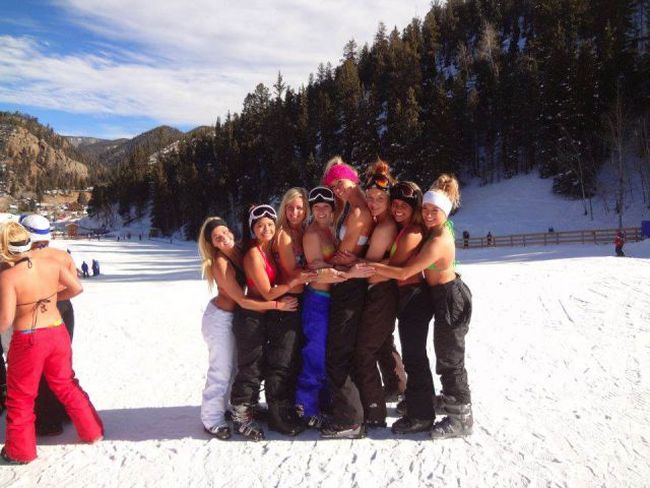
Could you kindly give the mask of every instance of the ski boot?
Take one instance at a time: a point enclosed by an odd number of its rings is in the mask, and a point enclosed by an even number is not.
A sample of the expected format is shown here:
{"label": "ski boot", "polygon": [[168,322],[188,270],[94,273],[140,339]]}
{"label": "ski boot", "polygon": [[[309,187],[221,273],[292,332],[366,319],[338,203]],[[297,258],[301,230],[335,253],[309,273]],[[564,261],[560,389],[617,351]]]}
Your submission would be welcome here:
{"label": "ski boot", "polygon": [[342,425],[338,424],[329,424],[321,429],[321,438],[328,439],[360,439],[366,436],[365,424]]}
{"label": "ski boot", "polygon": [[259,441],[265,439],[264,431],[257,423],[254,419],[251,406],[247,404],[233,406],[232,411],[233,428],[235,432],[252,441]]}
{"label": "ski boot", "polygon": [[472,434],[473,428],[473,418],[471,404],[465,404],[458,403],[454,404],[447,404],[445,407],[445,413],[448,415],[440,421],[435,423],[431,432],[432,439],[442,439],[467,436]]}
{"label": "ski boot", "polygon": [[297,416],[288,405],[282,402],[272,402],[269,405],[267,422],[270,430],[272,430],[288,436],[296,436],[305,430],[306,426]]}
{"label": "ski boot", "polygon": [[206,432],[220,440],[226,440],[230,438],[232,434],[230,426],[227,424],[219,424],[208,428],[203,427]]}
{"label": "ski boot", "polygon": [[431,429],[433,422],[432,420],[415,419],[405,415],[393,423],[390,430],[395,434],[409,434],[427,431]]}

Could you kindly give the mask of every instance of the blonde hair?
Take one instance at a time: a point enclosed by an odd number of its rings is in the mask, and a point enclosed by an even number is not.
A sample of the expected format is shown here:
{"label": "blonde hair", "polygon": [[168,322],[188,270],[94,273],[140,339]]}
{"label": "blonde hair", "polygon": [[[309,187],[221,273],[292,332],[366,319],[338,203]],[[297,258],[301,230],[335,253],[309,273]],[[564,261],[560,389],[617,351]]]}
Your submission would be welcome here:
{"label": "blonde hair", "polygon": [[206,230],[211,223],[217,221],[223,222],[222,218],[215,216],[206,218],[200,229],[197,241],[198,241],[198,249],[202,260],[201,265],[201,270],[202,278],[207,280],[209,290],[212,291],[216,283],[216,279],[213,272],[212,267],[220,251],[212,245],[210,236],[206,236]]}
{"label": "blonde hair", "polygon": [[324,179],[331,167],[338,164],[345,164],[341,156],[337,155],[333,157],[327,162],[327,163],[324,169],[322,179],[322,183],[324,183]]}
{"label": "blonde hair", "polygon": [[452,209],[457,209],[460,205],[460,193],[458,180],[454,175],[448,174],[442,174],[434,181],[429,190],[440,191],[446,194],[451,201],[453,206]]}
{"label": "blonde hair", "polygon": [[27,241],[30,237],[30,236],[26,229],[19,223],[10,221],[3,223],[0,227],[0,256],[3,261],[14,262],[22,258],[19,254],[14,254],[9,251],[9,243],[14,242]]}
{"label": "blonde hair", "polygon": [[305,210],[305,218],[303,222],[303,225],[309,220],[310,212],[308,200],[308,195],[306,189],[299,187],[295,187],[288,190],[284,195],[280,204],[278,215],[278,230],[284,228],[289,228],[289,223],[286,214],[286,208],[289,203],[296,198],[302,198]]}

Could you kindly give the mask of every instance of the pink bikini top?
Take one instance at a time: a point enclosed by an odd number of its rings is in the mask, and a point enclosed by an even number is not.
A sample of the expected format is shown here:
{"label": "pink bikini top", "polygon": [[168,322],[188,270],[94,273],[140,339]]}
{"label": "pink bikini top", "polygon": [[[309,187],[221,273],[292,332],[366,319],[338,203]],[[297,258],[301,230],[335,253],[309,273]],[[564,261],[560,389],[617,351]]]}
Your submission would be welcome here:
{"label": "pink bikini top", "polygon": [[[277,274],[277,268],[274,262],[268,258],[259,245],[256,247],[260,253],[263,259],[264,263],[264,270],[266,273],[269,280],[271,286],[275,285]],[[254,289],[255,285],[253,281],[247,277],[246,282],[249,289]]]}

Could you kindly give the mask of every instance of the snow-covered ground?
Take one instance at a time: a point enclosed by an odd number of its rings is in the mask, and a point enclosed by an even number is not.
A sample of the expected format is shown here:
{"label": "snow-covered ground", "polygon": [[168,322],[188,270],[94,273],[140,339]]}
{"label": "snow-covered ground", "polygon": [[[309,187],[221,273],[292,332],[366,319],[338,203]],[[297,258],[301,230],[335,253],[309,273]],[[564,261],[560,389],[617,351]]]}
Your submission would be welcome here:
{"label": "snow-covered ground", "polygon": [[[546,232],[550,226],[556,231],[566,231],[592,229],[610,229],[618,227],[618,215],[614,211],[614,198],[611,191],[607,194],[604,189],[592,202],[594,219],[585,214],[582,200],[571,200],[552,193],[553,178],[540,179],[536,171],[528,175],[521,175],[489,185],[480,186],[475,179],[462,188],[461,207],[453,218],[458,231],[469,230],[471,237],[483,237],[490,231],[495,235]],[[641,227],[641,220],[650,220],[650,210],[642,203],[640,189],[632,195],[637,197],[634,201],[631,196],[627,194],[628,207],[623,210],[623,227]]]}
{"label": "snow-covered ground", "polygon": [[[475,434],[468,439],[433,442],[421,434],[397,439],[387,430],[371,431],[367,439],[352,441],[323,441],[312,431],[290,440],[270,431],[268,440],[255,445],[235,438],[222,443],[204,433],[198,416],[208,356],[200,331],[201,315],[210,295],[200,279],[195,243],[160,241],[136,241],[54,241],[55,246],[70,249],[77,263],[99,259],[103,276],[84,280],[85,292],[74,300],[77,321],[73,346],[75,371],[105,421],[106,439],[96,446],[79,445],[72,425],[60,437],[39,439],[39,458],[29,466],[0,467],[0,487],[64,486],[68,487],[181,486],[406,486],[647,486],[650,472],[650,240],[624,247],[630,258],[613,258],[613,246],[585,245],[459,250],[460,271],[473,292],[474,313],[467,342],[467,364],[473,396]],[[617,216],[595,200],[595,221],[583,216],[581,203],[551,194],[551,182],[529,174],[484,187],[471,184],[463,189],[463,206],[454,219],[458,230],[469,229],[473,236],[545,231],[550,225],[559,230],[617,227]],[[650,216],[639,204],[626,210],[625,225],[637,226]],[[4,419],[0,424],[0,438],[4,437]],[[122,229],[137,236],[135,227]]]}
{"label": "snow-covered ground", "polygon": [[475,432],[469,439],[434,442],[422,434],[396,439],[387,429],[371,431],[367,439],[352,441],[320,440],[313,430],[292,440],[270,432],[266,441],[254,444],[236,438],[223,443],[205,434],[198,416],[208,356],[200,332],[201,315],[209,297],[204,283],[199,279],[197,254],[193,244],[160,242],[56,242],[57,247],[70,248],[76,261],[99,259],[104,275],[84,281],[85,292],[74,301],[77,320],[73,347],[75,371],[105,421],[107,439],[94,446],[79,444],[72,425],[59,437],[39,439],[38,459],[28,466],[0,467],[0,486],[133,487],[152,486],[369,486],[646,486],[650,477],[650,240],[625,247],[632,258],[614,258],[611,246],[578,245],[542,248],[460,250],[461,270],[474,295],[474,314],[467,342],[467,365],[473,396]]}

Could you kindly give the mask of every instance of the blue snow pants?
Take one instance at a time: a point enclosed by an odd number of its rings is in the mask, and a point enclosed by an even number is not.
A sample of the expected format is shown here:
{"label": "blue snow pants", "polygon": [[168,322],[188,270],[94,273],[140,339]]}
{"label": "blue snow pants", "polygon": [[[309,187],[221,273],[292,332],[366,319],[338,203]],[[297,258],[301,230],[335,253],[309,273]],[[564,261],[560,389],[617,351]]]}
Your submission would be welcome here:
{"label": "blue snow pants", "polygon": [[330,297],[328,292],[305,287],[302,315],[302,323],[305,341],[302,351],[302,370],[298,378],[296,397],[296,404],[304,407],[305,418],[321,413],[321,404],[327,401],[326,349],[329,319]]}

